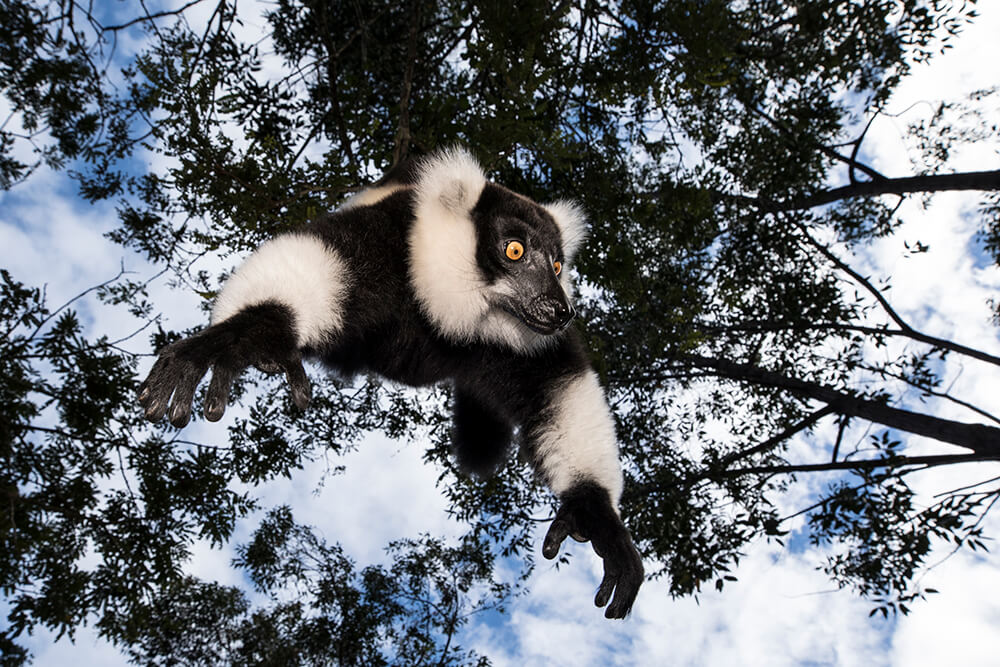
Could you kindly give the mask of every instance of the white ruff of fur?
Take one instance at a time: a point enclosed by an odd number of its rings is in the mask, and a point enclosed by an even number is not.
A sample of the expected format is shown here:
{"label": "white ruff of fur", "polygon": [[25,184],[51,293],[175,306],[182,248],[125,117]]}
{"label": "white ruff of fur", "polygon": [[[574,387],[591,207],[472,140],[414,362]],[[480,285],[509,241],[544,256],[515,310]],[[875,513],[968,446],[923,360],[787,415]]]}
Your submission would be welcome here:
{"label": "white ruff of fur", "polygon": [[348,199],[340,206],[338,210],[343,210],[372,205],[377,203],[388,197],[398,191],[406,188],[407,186],[400,184],[391,184],[366,189],[359,192]]}
{"label": "white ruff of fur", "polygon": [[587,371],[559,385],[550,406],[553,416],[537,440],[540,470],[554,492],[559,496],[580,481],[593,481],[609,491],[613,505],[616,509],[623,489],[623,477],[620,465],[613,417],[594,371]]}
{"label": "white ruff of fur", "polygon": [[577,203],[569,200],[560,200],[543,206],[553,218],[560,230],[563,244],[563,251],[567,262],[571,262],[579,248],[586,239],[587,235],[587,222],[583,211]]}
{"label": "white ruff of fur", "polygon": [[223,321],[247,307],[271,301],[280,303],[291,309],[294,315],[297,339],[300,347],[319,344],[342,328],[342,308],[347,282],[347,272],[341,258],[318,238],[310,235],[293,233],[277,237],[261,245],[227,280],[214,305],[211,320],[213,324]]}
{"label": "white ruff of fur", "polygon": [[[582,209],[575,202],[568,200],[560,200],[543,206],[553,218],[560,231],[566,263],[571,267],[574,258],[579,248],[586,239],[587,235],[587,221]],[[575,297],[570,271],[562,271],[560,278],[560,283],[571,300]]]}
{"label": "white ruff of fur", "polygon": [[423,163],[416,189],[415,220],[409,240],[411,252],[410,280],[416,295],[425,313],[441,334],[457,342],[483,341],[500,343],[522,352],[536,350],[552,342],[553,338],[535,334],[510,315],[491,306],[489,296],[493,288],[484,280],[476,259],[477,236],[470,214],[487,182],[481,168],[469,153],[460,149],[451,149],[437,154]]}

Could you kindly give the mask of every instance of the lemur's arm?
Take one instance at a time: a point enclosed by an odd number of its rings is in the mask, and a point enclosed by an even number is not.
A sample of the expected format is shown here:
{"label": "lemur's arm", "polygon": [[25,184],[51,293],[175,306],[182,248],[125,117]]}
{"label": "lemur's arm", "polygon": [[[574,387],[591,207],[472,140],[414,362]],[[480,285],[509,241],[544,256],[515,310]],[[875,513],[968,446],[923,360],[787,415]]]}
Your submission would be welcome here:
{"label": "lemur's arm", "polygon": [[630,611],[644,578],[643,562],[617,510],[623,484],[613,417],[594,371],[587,367],[557,381],[557,386],[534,419],[530,419],[524,430],[526,446],[540,473],[562,503],[544,539],[543,554],[548,559],[555,558],[563,541],[569,535],[580,541],[590,541],[594,550],[603,559],[604,575],[595,598],[595,604],[601,608],[610,602],[605,612],[606,618],[624,618]]}

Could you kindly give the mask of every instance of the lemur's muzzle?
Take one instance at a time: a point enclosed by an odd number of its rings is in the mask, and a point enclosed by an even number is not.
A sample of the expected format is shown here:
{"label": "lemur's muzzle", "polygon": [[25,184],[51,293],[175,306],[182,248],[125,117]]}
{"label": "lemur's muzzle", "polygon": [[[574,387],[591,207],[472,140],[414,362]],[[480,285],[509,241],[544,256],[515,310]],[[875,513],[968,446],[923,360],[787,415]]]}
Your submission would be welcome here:
{"label": "lemur's muzzle", "polygon": [[551,335],[565,328],[575,315],[575,310],[562,293],[559,298],[544,294],[537,296],[525,304],[518,315],[524,324],[537,333],[545,335]]}
{"label": "lemur's muzzle", "polygon": [[574,308],[552,265],[547,259],[530,258],[518,264],[516,270],[505,281],[504,289],[498,295],[494,304],[515,317],[534,332],[543,335],[553,335],[565,329],[576,313]]}

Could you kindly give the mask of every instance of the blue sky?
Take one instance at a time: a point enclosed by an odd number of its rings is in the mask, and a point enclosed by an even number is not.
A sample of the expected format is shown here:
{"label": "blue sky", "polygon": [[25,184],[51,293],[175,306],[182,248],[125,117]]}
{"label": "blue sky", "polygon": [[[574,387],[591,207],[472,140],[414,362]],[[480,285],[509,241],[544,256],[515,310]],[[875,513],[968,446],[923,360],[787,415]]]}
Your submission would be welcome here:
{"label": "blue sky", "polygon": [[[807,665],[995,665],[1000,654],[1000,556],[960,552],[929,572],[922,583],[942,591],[929,602],[915,604],[911,616],[885,621],[868,619],[871,604],[839,590],[818,570],[824,553],[800,542],[790,552],[762,542],[750,549],[737,572],[739,579],[720,594],[711,589],[695,599],[670,600],[661,581],[645,584],[630,620],[609,623],[590,602],[600,577],[600,563],[587,545],[573,545],[572,565],[557,570],[542,560],[530,582],[531,593],[514,600],[505,616],[489,615],[471,624],[459,642],[491,657],[495,665]],[[976,195],[956,193],[939,195],[926,210],[909,200],[900,211],[905,227],[851,260],[864,274],[893,277],[892,299],[899,312],[921,330],[1000,354],[1000,336],[989,320],[986,300],[1000,292],[1000,269],[983,263],[974,248]],[[456,535],[459,528],[446,517],[444,500],[435,486],[437,471],[422,463],[420,443],[392,442],[374,436],[342,460],[347,474],[327,478],[322,460],[289,479],[262,487],[263,506],[290,503],[300,521],[314,525],[329,541],[339,541],[359,564],[380,561],[389,539],[423,533]],[[113,276],[120,262],[143,277],[159,270],[102,238],[117,223],[112,204],[91,205],[75,197],[75,188],[63,174],[42,170],[10,193],[0,194],[0,263],[23,282],[47,285],[51,305],[58,305],[85,287]],[[1000,61],[1000,2],[983,2],[980,19],[957,40],[955,48],[914,73],[898,90],[889,108],[906,114],[877,120],[866,144],[870,158],[885,175],[913,174],[912,154],[902,137],[907,123],[929,114],[933,103],[997,84],[996,63]],[[73,645],[41,631],[28,641],[39,665],[125,665],[115,650],[83,627]],[[957,392],[981,398],[984,406],[1000,412],[1000,380],[994,368],[968,363],[952,378]],[[152,292],[175,329],[203,324],[198,297],[168,288],[162,280]],[[228,565],[233,552],[197,545],[190,572],[226,583],[239,583],[239,574]],[[119,337],[136,326],[127,313],[87,305],[84,309],[91,332]],[[947,166],[956,170],[1000,169],[999,141],[969,147]],[[991,476],[954,467],[919,480],[924,497]],[[802,508],[832,477],[806,477],[784,501],[790,511]],[[198,422],[189,427],[191,440],[222,440],[232,414],[218,424]],[[801,440],[792,445],[800,460],[815,460],[816,447],[826,443]],[[903,259],[903,242],[918,239],[931,246],[930,253]],[[941,444],[915,439],[909,443],[921,454],[942,451]],[[970,416],[945,405],[938,415],[970,421]],[[987,522],[988,535],[1000,536],[1000,519],[994,515]],[[236,541],[246,536],[255,524],[243,523]],[[220,259],[208,258],[204,269],[224,266]],[[143,352],[145,337],[138,337],[131,348]],[[856,441],[866,435],[863,428],[847,434]],[[945,559],[943,550],[931,562]]]}

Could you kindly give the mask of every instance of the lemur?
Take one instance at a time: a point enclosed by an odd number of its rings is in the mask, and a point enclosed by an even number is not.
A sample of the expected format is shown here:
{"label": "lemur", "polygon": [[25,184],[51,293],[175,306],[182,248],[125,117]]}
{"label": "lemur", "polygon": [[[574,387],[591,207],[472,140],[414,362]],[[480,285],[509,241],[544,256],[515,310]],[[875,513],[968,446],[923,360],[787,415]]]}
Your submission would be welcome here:
{"label": "lemur", "polygon": [[139,390],[139,401],[151,421],[168,417],[177,428],[188,423],[197,386],[209,368],[213,370],[204,405],[205,418],[214,422],[223,416],[233,380],[249,365],[286,374],[294,403],[304,410],[312,392],[301,361],[310,357],[341,373],[374,372],[390,380],[415,386],[451,381],[454,392],[454,452],[460,464],[470,472],[487,476],[503,458],[517,431],[524,453],[561,503],[543,542],[543,556],[554,559],[567,535],[590,543],[605,565],[594,603],[611,619],[628,615],[644,577],[642,560],[617,510],[623,484],[613,417],[578,332],[568,324],[575,315],[568,267],[585,236],[585,219],[578,205],[565,201],[542,205],[488,180],[478,162],[464,149],[449,149],[398,169],[373,187],[354,196],[337,210],[262,244],[225,282],[213,306],[210,327],[164,348]]}

